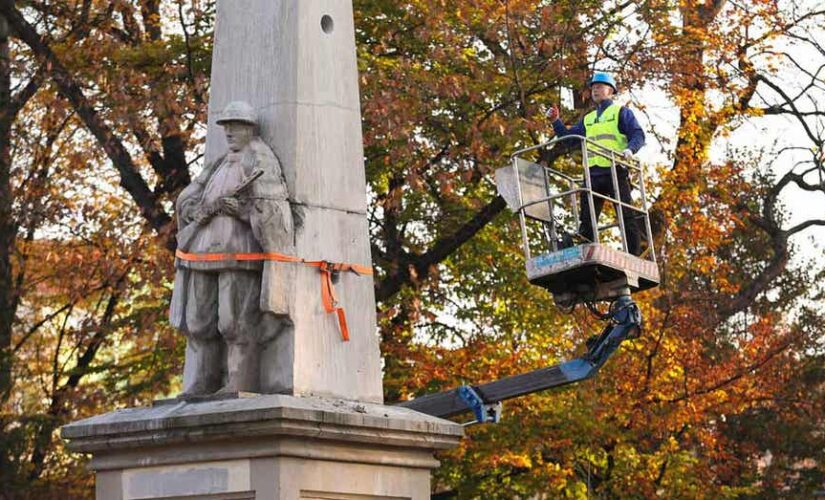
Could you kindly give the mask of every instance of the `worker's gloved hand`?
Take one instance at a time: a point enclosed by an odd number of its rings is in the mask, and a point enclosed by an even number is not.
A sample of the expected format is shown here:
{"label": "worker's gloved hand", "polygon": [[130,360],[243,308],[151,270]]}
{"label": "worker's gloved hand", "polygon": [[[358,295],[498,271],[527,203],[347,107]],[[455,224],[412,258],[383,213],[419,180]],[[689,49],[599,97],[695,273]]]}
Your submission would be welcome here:
{"label": "worker's gloved hand", "polygon": [[626,160],[628,160],[632,159],[634,154],[632,150],[630,149],[625,149],[622,153],[622,154]]}
{"label": "worker's gloved hand", "polygon": [[547,116],[551,122],[553,122],[559,118],[560,116],[559,108],[555,105],[553,105],[549,108],[547,112]]}

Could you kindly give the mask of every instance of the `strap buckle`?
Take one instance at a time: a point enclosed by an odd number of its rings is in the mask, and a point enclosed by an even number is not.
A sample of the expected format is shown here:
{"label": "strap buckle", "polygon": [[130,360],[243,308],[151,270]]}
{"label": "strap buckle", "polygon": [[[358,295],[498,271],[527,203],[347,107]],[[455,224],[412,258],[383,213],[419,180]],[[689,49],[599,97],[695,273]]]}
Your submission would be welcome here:
{"label": "strap buckle", "polygon": [[319,266],[322,272],[327,273],[330,275],[331,282],[337,285],[340,280],[341,270],[341,265],[324,260],[323,260]]}

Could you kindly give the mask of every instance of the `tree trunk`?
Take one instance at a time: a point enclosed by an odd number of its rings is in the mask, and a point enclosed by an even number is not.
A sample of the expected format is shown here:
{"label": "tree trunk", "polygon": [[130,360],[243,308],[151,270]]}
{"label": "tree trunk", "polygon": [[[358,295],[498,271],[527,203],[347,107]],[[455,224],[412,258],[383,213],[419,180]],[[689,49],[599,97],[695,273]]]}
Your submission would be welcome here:
{"label": "tree trunk", "polygon": [[11,150],[10,145],[12,124],[14,119],[14,114],[10,112],[11,104],[11,76],[9,34],[8,25],[4,17],[0,15],[0,404],[8,399],[11,388],[11,372],[12,366],[11,343],[12,325],[14,318],[15,292],[11,264],[11,255],[15,239],[16,226],[12,218],[12,198],[10,178],[11,162]]}

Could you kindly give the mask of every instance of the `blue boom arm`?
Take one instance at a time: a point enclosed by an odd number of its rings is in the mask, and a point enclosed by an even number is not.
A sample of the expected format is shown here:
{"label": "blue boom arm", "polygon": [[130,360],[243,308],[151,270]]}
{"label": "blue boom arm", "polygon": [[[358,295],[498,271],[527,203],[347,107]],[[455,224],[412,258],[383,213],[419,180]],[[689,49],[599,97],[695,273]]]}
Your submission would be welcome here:
{"label": "blue boom arm", "polygon": [[475,386],[464,386],[441,393],[427,395],[403,402],[397,405],[438,417],[444,418],[470,411],[474,413],[477,423],[496,422],[500,419],[501,401],[585,380],[595,375],[624,340],[637,336],[641,328],[641,313],[629,295],[618,298],[612,305],[609,315],[610,323],[599,336],[589,343],[587,353],[582,357],[546,368]]}

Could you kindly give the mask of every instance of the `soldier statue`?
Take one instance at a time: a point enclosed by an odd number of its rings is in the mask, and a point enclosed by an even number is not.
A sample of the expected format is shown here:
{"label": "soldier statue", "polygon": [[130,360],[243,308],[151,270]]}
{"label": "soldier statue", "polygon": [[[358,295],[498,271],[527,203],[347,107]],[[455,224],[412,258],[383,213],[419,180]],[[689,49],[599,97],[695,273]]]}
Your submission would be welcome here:
{"label": "soldier statue", "polygon": [[263,256],[268,252],[292,255],[294,246],[293,223],[286,182],[279,162],[273,151],[257,134],[257,116],[252,107],[243,102],[231,102],[216,121],[224,128],[229,151],[210,165],[177,198],[178,243],[175,284],[170,312],[170,323],[188,337],[183,397],[219,393],[258,392],[260,385],[260,353],[266,343],[292,325],[288,305],[290,264],[268,260]]}

